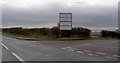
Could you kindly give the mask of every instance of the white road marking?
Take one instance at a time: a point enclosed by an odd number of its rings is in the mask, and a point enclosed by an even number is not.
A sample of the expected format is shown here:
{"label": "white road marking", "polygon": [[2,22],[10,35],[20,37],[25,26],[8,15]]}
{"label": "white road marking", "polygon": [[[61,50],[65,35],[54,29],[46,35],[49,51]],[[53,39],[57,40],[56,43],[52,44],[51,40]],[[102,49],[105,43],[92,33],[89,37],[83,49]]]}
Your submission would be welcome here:
{"label": "white road marking", "polygon": [[72,47],[71,47],[67,47],[65,48],[72,49]]}
{"label": "white road marking", "polygon": [[87,55],[94,56],[98,56],[98,55],[90,53]]}
{"label": "white road marking", "polygon": [[115,57],[120,57],[120,56],[116,55],[112,55]]}
{"label": "white road marking", "polygon": [[85,52],[80,51],[76,51],[76,52],[81,54]]}
{"label": "white road marking", "polygon": [[60,48],[65,50],[67,48]]}
{"label": "white road marking", "polygon": [[65,49],[71,51],[76,51],[71,47],[66,47],[61,49]]}
{"label": "white road marking", "polygon": [[90,51],[89,51],[87,52],[92,52]]}
{"label": "white road marking", "polygon": [[16,57],[19,61],[23,62],[23,59],[22,59],[17,55],[14,53],[11,54]]}
{"label": "white road marking", "polygon": [[84,45],[90,45],[92,43],[88,43],[86,44],[81,44]]}
{"label": "white road marking", "polygon": [[75,51],[76,50],[70,49],[67,50],[71,51]]}
{"label": "white road marking", "polygon": [[90,53],[87,55],[94,56],[96,55]]}
{"label": "white road marking", "polygon": [[96,53],[101,55],[105,55],[107,53],[96,52]]}
{"label": "white road marking", "polygon": [[112,59],[114,58],[108,56],[105,58]]}
{"label": "white road marking", "polygon": [[8,50],[8,47],[6,46],[2,43],[1,44],[4,48]]}

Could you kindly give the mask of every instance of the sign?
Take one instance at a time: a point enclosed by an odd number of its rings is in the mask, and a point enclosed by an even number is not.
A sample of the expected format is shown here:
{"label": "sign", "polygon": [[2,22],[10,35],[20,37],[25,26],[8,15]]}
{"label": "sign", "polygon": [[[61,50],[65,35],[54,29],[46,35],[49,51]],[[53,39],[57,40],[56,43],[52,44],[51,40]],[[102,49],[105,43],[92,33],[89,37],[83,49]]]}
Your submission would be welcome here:
{"label": "sign", "polygon": [[59,13],[59,24],[60,30],[72,30],[72,13]]}

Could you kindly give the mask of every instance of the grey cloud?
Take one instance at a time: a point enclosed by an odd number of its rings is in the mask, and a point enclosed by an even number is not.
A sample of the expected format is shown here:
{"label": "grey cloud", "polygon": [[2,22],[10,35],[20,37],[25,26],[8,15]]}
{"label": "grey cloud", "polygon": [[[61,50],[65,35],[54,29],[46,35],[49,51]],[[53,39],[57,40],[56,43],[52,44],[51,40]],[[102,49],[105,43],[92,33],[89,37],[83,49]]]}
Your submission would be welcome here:
{"label": "grey cloud", "polygon": [[95,28],[99,27],[103,28],[110,27],[115,28],[119,25],[117,25],[118,22],[117,13],[118,15],[117,11],[117,7],[115,6],[104,6],[100,5],[94,6],[89,6],[84,3],[86,2],[77,3],[77,4],[72,6],[68,6],[68,5],[64,3],[55,2],[53,3],[46,3],[48,4],[42,7],[38,5],[32,6],[32,7],[28,9],[22,8],[24,9],[20,8],[14,8],[11,6],[3,5],[3,10],[2,14],[3,18],[3,27],[7,27],[11,25],[12,26],[16,26],[20,25],[18,26],[29,27],[44,27],[42,26],[51,27],[57,25],[58,21],[58,16],[59,12],[69,12],[73,13],[73,26],[78,26],[93,27],[97,27]]}

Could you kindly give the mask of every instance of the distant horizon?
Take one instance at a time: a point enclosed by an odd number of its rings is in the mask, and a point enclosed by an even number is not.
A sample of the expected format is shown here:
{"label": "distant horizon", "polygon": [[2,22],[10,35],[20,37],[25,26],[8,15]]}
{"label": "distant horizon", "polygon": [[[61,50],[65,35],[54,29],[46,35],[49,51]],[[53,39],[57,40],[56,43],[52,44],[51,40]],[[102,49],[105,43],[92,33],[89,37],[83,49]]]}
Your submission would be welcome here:
{"label": "distant horizon", "polygon": [[50,28],[57,25],[59,21],[59,13],[62,12],[68,13],[68,12],[72,13],[73,17],[72,23],[73,27],[79,27],[88,28],[92,30],[97,30],[106,29],[111,30],[118,29],[118,1],[112,0],[108,1],[100,0],[92,0],[94,1],[86,0],[80,0],[79,2],[72,0],[72,2],[61,2],[63,1],[55,2],[50,2],[42,1],[30,0],[32,1],[26,0],[18,0],[20,1],[15,0],[9,1],[10,0],[5,0],[3,4],[2,5],[2,26],[3,28],[8,27],[22,26],[24,28],[38,28],[45,27]]}
{"label": "distant horizon", "polygon": [[[117,28],[94,28],[84,27],[80,26],[83,28],[85,28],[89,29],[94,32],[98,32],[102,30],[115,31],[119,29]],[[23,27],[21,28],[26,29],[37,28],[51,28],[56,26],[48,27],[28,27],[16,26],[12,26],[10,27],[1,27],[4,28],[10,28],[19,27]],[[75,27],[74,25],[72,28]]]}

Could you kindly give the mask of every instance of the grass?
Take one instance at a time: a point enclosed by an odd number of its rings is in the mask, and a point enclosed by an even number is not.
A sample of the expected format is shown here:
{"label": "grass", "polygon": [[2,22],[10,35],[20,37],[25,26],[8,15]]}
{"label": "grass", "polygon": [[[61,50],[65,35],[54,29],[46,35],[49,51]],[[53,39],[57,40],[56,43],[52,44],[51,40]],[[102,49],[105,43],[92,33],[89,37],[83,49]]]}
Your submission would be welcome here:
{"label": "grass", "polygon": [[13,36],[26,38],[33,38],[43,40],[59,40],[59,38],[57,37],[45,35],[40,34],[36,34],[24,35],[15,34],[9,33],[1,33],[4,35],[9,36]]}
{"label": "grass", "polygon": [[0,32],[0,35],[2,35],[2,32]]}
{"label": "grass", "polygon": [[39,34],[33,34],[29,37],[38,39],[51,40],[77,40],[81,38],[78,37],[61,37],[63,38],[59,37],[51,36]]}
{"label": "grass", "polygon": [[[33,38],[41,40],[83,40],[82,38],[76,36],[74,37],[61,37],[63,38],[59,37],[51,36],[39,34],[35,34],[25,35],[21,35],[8,33],[3,33],[3,36],[5,34],[6,35],[10,35],[19,37],[28,38]],[[111,37],[106,37],[104,38],[100,36],[92,36],[88,39],[87,40],[98,40],[111,39],[115,39]],[[85,40],[87,39],[84,39]]]}
{"label": "grass", "polygon": [[110,39],[116,39],[111,37],[106,37],[96,36],[92,36],[91,35],[90,40],[99,40]]}
{"label": "grass", "polygon": [[79,40],[81,38],[77,37],[61,37],[63,38],[59,37],[51,36],[39,34],[35,34],[25,35],[21,35],[8,33],[3,33],[3,35],[9,35],[18,37],[29,38],[33,38],[41,40]]}
{"label": "grass", "polygon": [[39,34],[32,34],[28,37],[39,39],[44,40],[58,40],[60,38],[57,37],[45,35]]}
{"label": "grass", "polygon": [[64,37],[62,38],[58,38],[61,40],[80,40],[80,37]]}

